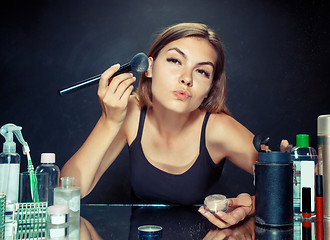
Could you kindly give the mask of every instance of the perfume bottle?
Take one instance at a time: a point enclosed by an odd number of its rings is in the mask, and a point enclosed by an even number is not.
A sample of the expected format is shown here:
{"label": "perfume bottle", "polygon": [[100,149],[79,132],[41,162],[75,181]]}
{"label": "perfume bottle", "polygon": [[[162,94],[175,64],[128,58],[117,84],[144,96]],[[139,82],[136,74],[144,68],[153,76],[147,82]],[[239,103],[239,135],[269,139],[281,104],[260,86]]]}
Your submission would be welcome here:
{"label": "perfume bottle", "polygon": [[78,187],[73,187],[74,177],[62,177],[61,180],[61,187],[58,187],[54,189],[54,205],[64,205],[68,206],[70,210],[69,217],[69,221],[74,221],[75,219],[79,219],[80,213],[80,188]]}

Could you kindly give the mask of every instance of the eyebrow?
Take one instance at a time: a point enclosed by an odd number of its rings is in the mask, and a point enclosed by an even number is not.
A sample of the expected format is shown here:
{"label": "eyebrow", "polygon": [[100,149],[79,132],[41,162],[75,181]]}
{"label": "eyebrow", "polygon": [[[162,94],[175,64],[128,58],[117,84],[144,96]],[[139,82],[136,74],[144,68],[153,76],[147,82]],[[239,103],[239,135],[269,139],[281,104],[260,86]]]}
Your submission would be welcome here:
{"label": "eyebrow", "polygon": [[[187,59],[187,57],[185,53],[183,52],[178,48],[174,47],[175,48],[170,48],[168,51],[168,52],[173,50],[177,52],[181,55],[186,59]],[[206,62],[201,62],[197,64],[200,65],[209,65],[213,67],[214,70],[215,68],[215,67],[213,63],[209,61],[204,61]]]}

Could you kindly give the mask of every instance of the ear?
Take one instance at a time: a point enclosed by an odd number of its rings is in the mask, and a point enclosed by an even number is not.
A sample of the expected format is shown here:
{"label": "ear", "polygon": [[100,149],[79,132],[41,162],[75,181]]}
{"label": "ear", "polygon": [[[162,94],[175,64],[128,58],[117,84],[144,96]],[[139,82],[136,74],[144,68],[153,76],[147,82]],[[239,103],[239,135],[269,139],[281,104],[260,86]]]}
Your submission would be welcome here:
{"label": "ear", "polygon": [[149,78],[152,78],[152,70],[153,58],[152,57],[148,57],[149,66],[148,67],[147,71],[145,71],[145,76]]}

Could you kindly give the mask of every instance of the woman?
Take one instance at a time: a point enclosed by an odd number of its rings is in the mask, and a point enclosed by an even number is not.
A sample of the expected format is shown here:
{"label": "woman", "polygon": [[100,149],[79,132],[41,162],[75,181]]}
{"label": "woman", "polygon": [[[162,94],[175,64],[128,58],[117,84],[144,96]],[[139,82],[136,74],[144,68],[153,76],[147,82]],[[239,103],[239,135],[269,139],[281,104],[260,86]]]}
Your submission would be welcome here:
{"label": "woman", "polygon": [[[196,23],[182,23],[170,27],[161,33],[152,46],[148,54],[149,68],[142,76],[136,93],[131,95],[133,88],[132,83],[137,79],[130,73],[125,73],[112,78],[112,76],[119,68],[118,64],[111,67],[102,74],[99,84],[98,93],[102,109],[102,114],[93,130],[83,145],[65,165],[62,170],[62,176],[74,176],[76,183],[81,189],[81,197],[86,196],[94,187],[102,175],[113,162],[127,143],[129,147],[131,166],[131,180],[132,188],[137,197],[146,201],[191,204],[201,202],[211,187],[220,176],[225,157],[244,170],[252,174],[252,167],[257,157],[257,153],[253,146],[253,134],[231,117],[225,105],[225,89],[226,83],[224,67],[224,55],[221,42],[217,35],[205,25]],[[223,228],[237,223],[253,212],[253,199],[247,194],[241,194],[236,198],[230,199],[229,204],[232,208],[227,213],[221,212],[213,215],[202,207],[198,210],[218,227]]]}

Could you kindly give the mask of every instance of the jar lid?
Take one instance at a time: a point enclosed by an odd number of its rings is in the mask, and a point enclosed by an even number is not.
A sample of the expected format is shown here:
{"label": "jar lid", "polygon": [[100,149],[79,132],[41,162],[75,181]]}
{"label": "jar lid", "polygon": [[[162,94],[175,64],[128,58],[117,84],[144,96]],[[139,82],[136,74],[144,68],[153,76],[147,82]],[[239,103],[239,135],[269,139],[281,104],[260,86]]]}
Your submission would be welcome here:
{"label": "jar lid", "polygon": [[219,194],[213,194],[215,195],[210,195],[205,198],[204,203],[205,207],[210,211],[213,213],[215,213],[219,211],[227,211],[228,207],[228,201],[226,197],[226,196]]}
{"label": "jar lid", "polygon": [[258,152],[258,158],[257,163],[269,163],[282,164],[286,164],[290,162],[291,161],[291,157],[289,153],[276,151],[271,151],[273,152]]}
{"label": "jar lid", "polygon": [[47,213],[51,215],[56,215],[69,214],[69,207],[65,205],[51,205],[53,206],[49,206],[47,210]]}
{"label": "jar lid", "polygon": [[41,163],[55,163],[55,153],[42,153],[41,156]]}
{"label": "jar lid", "polygon": [[139,240],[140,239],[160,239],[162,236],[162,232],[163,228],[161,226],[153,225],[145,225],[138,227]]}
{"label": "jar lid", "polygon": [[317,119],[317,126],[318,136],[330,135],[330,114],[326,115],[320,115]]}

